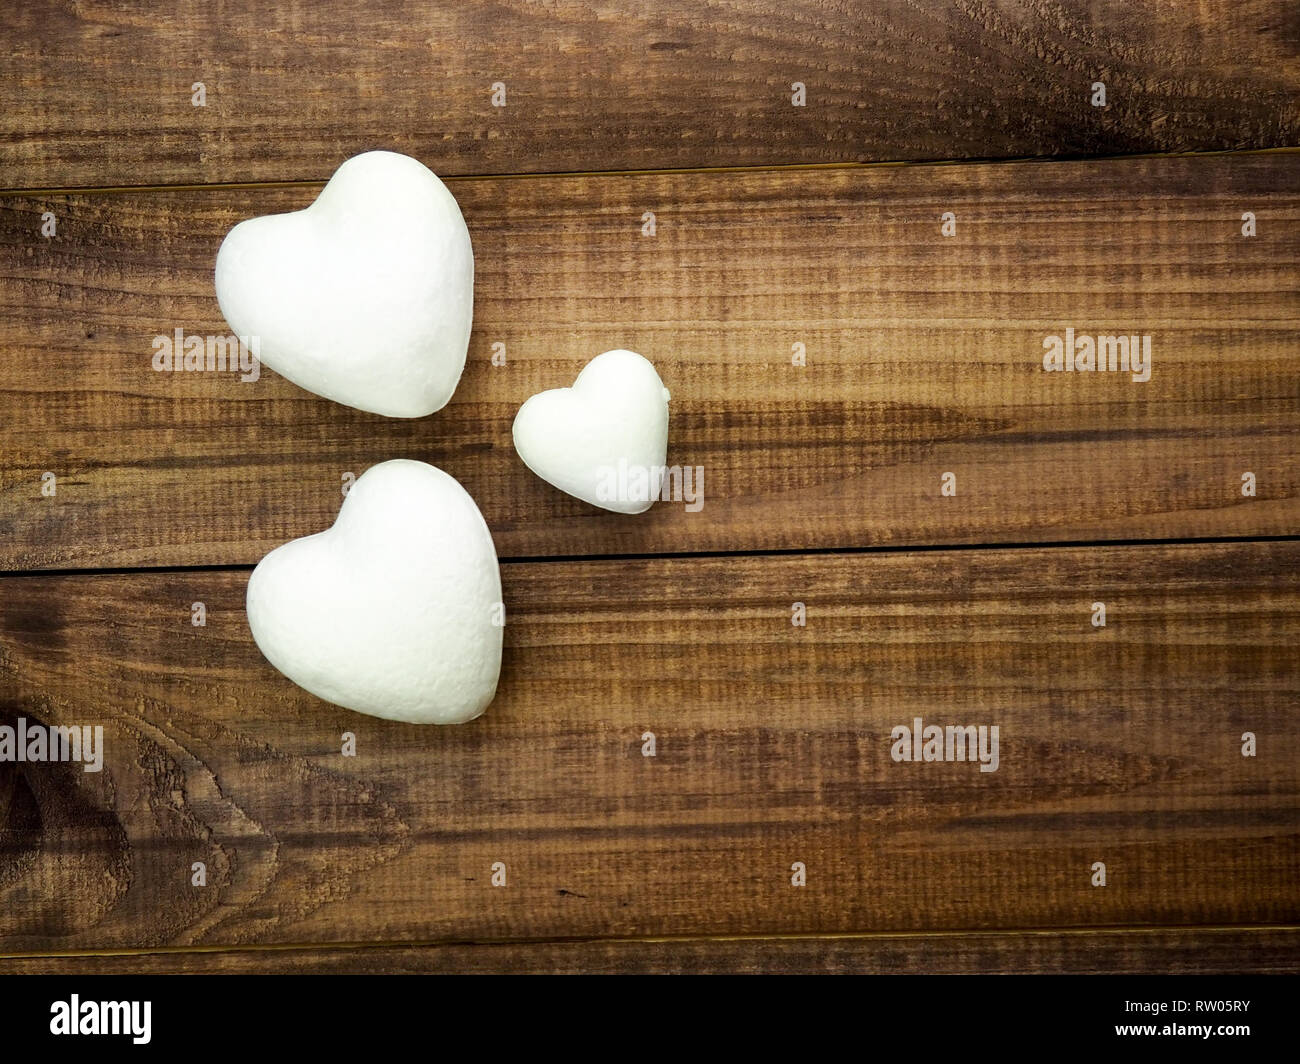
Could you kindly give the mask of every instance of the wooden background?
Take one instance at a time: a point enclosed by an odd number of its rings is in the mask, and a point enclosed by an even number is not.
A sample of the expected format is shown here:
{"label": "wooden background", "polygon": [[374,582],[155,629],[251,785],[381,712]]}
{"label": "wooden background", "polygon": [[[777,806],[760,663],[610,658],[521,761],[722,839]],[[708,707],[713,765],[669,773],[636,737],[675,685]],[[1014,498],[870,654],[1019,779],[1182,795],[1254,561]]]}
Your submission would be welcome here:
{"label": "wooden background", "polygon": [[[0,723],[102,724],[106,767],[0,763],[0,971],[1300,971],[1300,153],[1300,14],[1281,0],[1222,5],[1124,0],[941,2],[418,3],[169,4],[14,0],[0,31]],[[242,217],[304,207],[348,155],[378,147],[410,152],[450,180],[476,244],[478,297],[468,366],[451,405],[422,421],[389,421],[314,397],[275,375],[153,372],[153,335],[226,333],[211,285],[219,240]],[[477,723],[439,730],[379,721],[324,704],[281,678],[252,644],[242,608],[248,570],[271,547],[333,521],[344,475],[396,456],[433,461],[471,490],[494,532],[510,619],[499,698]],[[704,508],[665,503],[634,519],[595,510],[533,478],[512,451],[509,427],[519,403],[613,346],[650,356],[673,394],[669,463],[704,467]],[[1152,334],[1152,379],[1041,372],[1042,337],[1065,330]],[[999,724],[1001,767],[894,764],[889,729],[919,716],[932,724]]]}

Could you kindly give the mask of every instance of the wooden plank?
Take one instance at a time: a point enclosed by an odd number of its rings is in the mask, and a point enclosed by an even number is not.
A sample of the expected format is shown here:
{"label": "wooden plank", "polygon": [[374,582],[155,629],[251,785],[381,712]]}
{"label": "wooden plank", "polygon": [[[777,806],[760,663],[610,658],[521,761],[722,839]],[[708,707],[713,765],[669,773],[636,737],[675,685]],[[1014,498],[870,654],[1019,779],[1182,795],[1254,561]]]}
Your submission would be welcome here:
{"label": "wooden plank", "polygon": [[[1248,0],[1230,6],[1135,0],[999,0],[983,4],[756,0],[555,2],[509,6],[484,0],[432,5],[414,0],[376,0],[359,15],[352,3],[297,0],[273,6],[184,0],[160,9],[10,0],[0,36],[0,189],[324,179],[346,156],[379,146],[415,154],[441,173],[468,174],[1204,150],[1295,145],[1300,137],[1300,70],[1295,13],[1283,0]],[[1108,87],[1105,107],[1091,103],[1096,80]],[[493,107],[492,86],[506,85],[505,107]],[[793,83],[806,85],[805,106],[793,106]],[[194,85],[202,82],[206,106],[194,106]]]}
{"label": "wooden plank", "polygon": [[[0,712],[6,720],[104,726],[104,771],[89,774],[74,764],[0,763],[9,796],[0,845],[0,952],[200,945],[230,945],[1144,926],[1296,924],[1300,911],[1300,541],[1259,544],[1069,548],[507,564],[502,575],[510,619],[500,696],[481,721],[447,730],[395,724],[328,707],[279,678],[251,643],[242,610],[245,573],[225,571],[10,577],[0,582]],[[987,773],[971,762],[894,762],[891,730],[918,717],[931,724],[999,727],[999,768]],[[191,602],[207,603],[207,627],[191,627]],[[1090,624],[1094,600],[1109,608],[1104,629]],[[791,624],[793,601],[807,604],[807,627]],[[357,757],[340,756],[345,731],[357,736]],[[191,886],[194,861],[207,865],[207,886]],[[807,886],[791,886],[793,863],[806,864]],[[506,886],[491,886],[493,863],[505,864]],[[1256,736],[1256,757],[1242,756],[1243,733]],[[642,756],[645,732],[656,734],[656,757]],[[1096,861],[1106,864],[1106,886],[1093,886]]]}
{"label": "wooden plank", "polygon": [[99,975],[148,974],[682,974],[1137,974],[1293,974],[1300,971],[1300,927],[1270,928],[1196,928],[958,934],[887,935],[489,943],[229,950],[183,950],[126,954],[43,955],[0,958],[0,974]]}
{"label": "wooden plank", "polygon": [[[450,471],[475,495],[505,557],[960,543],[1286,535],[1300,526],[1300,274],[1300,154],[1273,155],[833,171],[460,181],[455,184],[477,246],[478,296],[469,365],[451,405],[431,418],[410,422],[367,415],[312,396],[268,371],[249,384],[230,372],[155,373],[153,336],[225,334],[210,273],[221,236],[241,217],[305,206],[313,190],[206,190],[0,200],[0,354],[6,362],[0,442],[0,568],[250,564],[283,540],[326,528],[337,514],[342,475],[393,457],[422,458]],[[533,392],[568,384],[588,358],[615,346],[638,349],[656,362],[673,395],[669,463],[704,469],[703,509],[664,504],[633,520],[564,497],[532,475],[514,455],[509,428],[516,409]],[[1044,373],[1044,339],[1070,329],[1152,336],[1151,380],[1120,373]],[[58,215],[57,237],[39,237],[44,210]],[[657,236],[642,237],[643,211],[657,211]],[[943,210],[957,215],[956,236],[939,234]],[[1256,474],[1257,496],[1242,497],[1242,473]],[[1256,213],[1257,236],[1240,233],[1245,210]],[[941,495],[943,473],[956,474],[957,497]],[[56,474],[56,496],[42,497],[42,473]],[[792,366],[793,344],[805,344],[808,366]],[[493,344],[505,344],[507,365],[491,365]]]}

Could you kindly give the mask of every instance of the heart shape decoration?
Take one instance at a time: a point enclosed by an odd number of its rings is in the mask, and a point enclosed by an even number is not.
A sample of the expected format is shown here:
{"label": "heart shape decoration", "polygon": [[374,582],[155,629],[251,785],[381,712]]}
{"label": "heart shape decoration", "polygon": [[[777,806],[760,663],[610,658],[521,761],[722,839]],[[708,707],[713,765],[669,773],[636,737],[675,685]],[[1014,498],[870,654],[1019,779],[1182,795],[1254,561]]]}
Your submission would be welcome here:
{"label": "heart shape decoration", "polygon": [[215,282],[220,309],[236,335],[247,336],[261,362],[308,391],[362,410],[394,417],[423,417],[447,405],[465,367],[473,308],[473,254],[468,230],[454,197],[431,171],[411,157],[377,150],[343,162],[313,204],[298,212],[258,217],[239,223],[227,235],[217,255]]}
{"label": "heart shape decoration", "polygon": [[571,387],[549,390],[533,395],[520,407],[513,424],[513,441],[519,456],[535,474],[568,494],[605,509],[626,514],[644,513],[659,496],[666,462],[670,395],[651,362],[635,352],[620,349],[605,352],[588,362]]}
{"label": "heart shape decoration", "polygon": [[326,701],[372,716],[413,723],[458,724],[480,716],[495,696],[501,662],[504,618],[498,562],[491,534],[473,499],[455,479],[428,463],[395,459],[369,468],[349,489],[334,525],[329,530],[286,543],[267,554],[250,575],[246,602],[249,627],[261,652],[285,677]]}

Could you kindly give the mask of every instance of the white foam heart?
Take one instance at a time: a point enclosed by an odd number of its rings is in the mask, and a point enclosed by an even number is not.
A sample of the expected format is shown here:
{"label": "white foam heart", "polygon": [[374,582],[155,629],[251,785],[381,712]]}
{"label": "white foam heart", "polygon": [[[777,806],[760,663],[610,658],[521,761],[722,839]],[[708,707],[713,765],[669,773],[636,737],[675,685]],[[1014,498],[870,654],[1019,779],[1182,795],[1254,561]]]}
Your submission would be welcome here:
{"label": "white foam heart", "polygon": [[257,645],[270,662],[293,682],[331,703],[374,716],[415,723],[457,724],[480,716],[494,697],[499,675],[504,620],[498,562],[490,531],[472,498],[455,479],[428,463],[395,459],[372,467],[354,482],[331,529],[280,546],[265,556],[250,576],[246,599],[248,622]]}
{"label": "white foam heart", "polygon": [[469,233],[454,197],[434,174],[414,158],[383,151],[360,154],[341,165],[313,204],[298,212],[254,218],[237,224],[224,239],[216,261],[216,293],[222,312],[236,335],[258,338],[255,351],[262,362],[305,389],[360,410],[396,417],[422,417],[442,408],[452,396],[464,367],[472,321],[473,256]]}
{"label": "white foam heart", "polygon": [[572,387],[549,390],[533,395],[520,407],[513,424],[513,439],[518,454],[534,473],[570,495],[612,511],[629,514],[645,512],[659,496],[667,450],[669,393],[651,362],[629,350],[611,350],[596,357],[581,370]]}

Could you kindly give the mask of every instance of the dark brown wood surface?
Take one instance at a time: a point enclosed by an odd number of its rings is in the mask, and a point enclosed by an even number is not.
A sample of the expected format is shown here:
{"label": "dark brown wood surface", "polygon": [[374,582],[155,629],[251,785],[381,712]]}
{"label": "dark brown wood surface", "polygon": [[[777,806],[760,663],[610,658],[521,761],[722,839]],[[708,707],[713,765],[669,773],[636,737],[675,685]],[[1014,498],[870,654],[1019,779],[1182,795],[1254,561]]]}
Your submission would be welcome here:
{"label": "dark brown wood surface", "polygon": [[986,932],[829,936],[787,936],[768,938],[596,940],[579,942],[532,942],[210,950],[0,957],[0,973],[72,975],[148,974],[536,974],[714,974],[950,974],[1293,973],[1300,944],[1300,929],[1290,928],[1199,928],[1032,932]]}
{"label": "dark brown wood surface", "polygon": [[[1300,136],[1300,24],[1293,6],[1273,0],[1201,4],[1136,0],[997,0],[980,4],[755,0],[498,3],[487,0],[342,2],[111,4],[8,0],[0,33],[0,189],[325,179],[347,156],[383,147],[416,155],[441,174],[508,173],[1260,148],[1296,145]],[[1106,84],[1106,107],[1093,107],[1093,84]],[[792,106],[793,83],[806,85],[806,105]],[[505,107],[492,106],[492,85],[506,85]],[[193,106],[195,84],[205,85],[205,107]]]}
{"label": "dark brown wood surface", "polygon": [[[267,370],[252,384],[229,372],[158,373],[151,367],[154,335],[227,333],[213,293],[212,266],[222,236],[240,217],[306,206],[317,190],[201,190],[0,200],[0,340],[6,363],[0,431],[0,568],[249,564],[286,539],[322,530],[337,515],[342,475],[397,456],[428,460],[456,476],[479,502],[504,557],[1292,534],[1300,514],[1300,153],[1266,155],[764,173],[456,181],[477,250],[477,305],[468,368],[449,407],[415,422],[364,414],[314,396]],[[670,503],[632,521],[573,500],[533,477],[514,452],[509,429],[518,406],[534,391],[568,385],[591,356],[621,346],[651,357],[672,393],[669,463],[703,468],[703,509]],[[1044,373],[1043,339],[1066,331],[1151,335],[1152,378],[1143,384],[1122,373]],[[60,219],[53,239],[38,233],[46,209]],[[642,211],[657,212],[656,237],[642,237]],[[941,212],[955,212],[956,235],[940,235]],[[1256,214],[1257,235],[1242,236],[1242,212]],[[943,473],[955,473],[957,496],[941,495]],[[57,476],[55,497],[40,493],[45,471]],[[805,345],[807,366],[792,366],[793,344]],[[1256,496],[1242,496],[1245,472],[1256,475]],[[495,343],[505,344],[506,366],[490,364]]]}
{"label": "dark brown wood surface", "polygon": [[[104,727],[105,769],[0,760],[0,973],[350,971],[1293,972],[1300,962],[1300,14],[1281,0],[1215,4],[1143,0],[496,2],[101,3],[12,0],[0,18],[0,720]],[[304,207],[342,160],[375,147],[412,153],[447,179],[468,220],[477,256],[475,325],[465,377],[447,409],[421,421],[384,420],[316,398],[280,378],[152,371],[155,334],[226,335],[211,279],[219,240],[241,218]],[[249,567],[274,546],[332,523],[345,476],[396,456],[430,460],[460,478],[484,511],[501,556],[509,624],[499,697],[481,721],[445,730],[392,724],[325,705],[279,676],[252,644],[242,603]],[[509,425],[521,401],[617,346],[652,358],[673,393],[669,462],[704,469],[703,509],[665,502],[635,519],[597,511],[539,482],[513,454]],[[1041,372],[1044,337],[1065,331],[1153,336],[1152,380]],[[914,721],[1000,727],[1000,767],[892,761],[890,729]]]}
{"label": "dark brown wood surface", "polygon": [[[105,769],[0,763],[8,799],[0,880],[0,952],[162,946],[1193,925],[1290,924],[1300,918],[1300,740],[1294,721],[1300,686],[1300,543],[515,563],[503,568],[509,621],[500,694],[485,718],[446,730],[373,720],[321,703],[283,679],[257,653],[242,613],[244,571],[8,577],[0,607],[0,713],[48,724],[104,723]],[[920,717],[928,724],[999,726],[999,765],[894,762],[890,729]],[[1107,602],[1107,627],[1091,626],[1092,602]],[[191,626],[191,602],[206,603],[207,627]],[[340,754],[343,732],[356,734],[357,757]],[[194,861],[207,865],[207,886],[190,884]],[[807,627],[791,624],[793,602],[806,603]],[[791,886],[793,863],[806,864],[807,886]],[[1243,733],[1256,735],[1257,757],[1242,757]],[[506,864],[506,886],[490,884],[496,861]],[[656,735],[656,757],[642,756],[645,732]],[[1092,885],[1095,862],[1106,863],[1106,886]]]}

